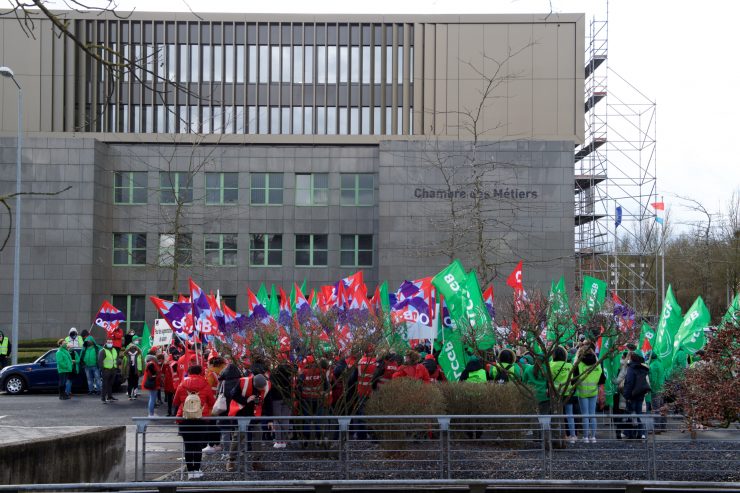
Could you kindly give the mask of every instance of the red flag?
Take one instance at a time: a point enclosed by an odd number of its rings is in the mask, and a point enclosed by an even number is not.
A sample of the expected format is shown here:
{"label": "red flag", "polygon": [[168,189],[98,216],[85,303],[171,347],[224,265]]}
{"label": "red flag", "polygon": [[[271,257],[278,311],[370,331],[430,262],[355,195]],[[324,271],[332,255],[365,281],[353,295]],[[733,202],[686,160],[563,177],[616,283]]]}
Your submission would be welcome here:
{"label": "red flag", "polygon": [[523,265],[523,261],[520,261],[512,272],[507,279],[507,285],[511,287],[515,291],[523,291],[523,285],[522,278],[523,274],[522,269]]}

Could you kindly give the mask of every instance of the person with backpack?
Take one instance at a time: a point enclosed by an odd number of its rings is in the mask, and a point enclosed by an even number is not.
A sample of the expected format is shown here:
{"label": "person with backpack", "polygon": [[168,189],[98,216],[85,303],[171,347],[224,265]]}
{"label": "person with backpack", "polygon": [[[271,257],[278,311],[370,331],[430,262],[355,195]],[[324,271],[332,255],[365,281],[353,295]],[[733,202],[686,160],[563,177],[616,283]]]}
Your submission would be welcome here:
{"label": "person with backpack", "polygon": [[497,383],[504,383],[515,380],[522,381],[522,370],[516,361],[516,354],[510,349],[506,348],[501,350],[497,358],[498,362],[497,364],[492,364],[490,367],[491,380]]}
{"label": "person with backpack", "polygon": [[177,409],[177,416],[184,419],[178,423],[179,433],[183,437],[184,447],[184,457],[188,473],[188,479],[199,479],[204,476],[201,470],[202,450],[212,438],[209,423],[201,418],[210,416],[212,407],[215,403],[215,397],[208,383],[204,377],[202,367],[198,365],[193,365],[187,369],[188,376],[183,379],[175,393],[173,404]]}
{"label": "person with backpack", "polygon": [[92,335],[88,335],[83,342],[83,349],[81,353],[80,360],[81,365],[85,372],[88,386],[88,395],[100,394],[102,387],[102,379],[100,369],[97,363],[98,354],[101,348],[96,342]]}
{"label": "person with backpack", "polygon": [[149,354],[146,358],[142,384],[142,388],[149,391],[148,412],[148,417],[153,417],[158,392],[161,387],[161,370],[157,361],[157,357],[153,354]]}
{"label": "person with backpack", "polygon": [[581,414],[585,415],[583,422],[584,441],[588,443],[595,443],[597,423],[595,415],[599,389],[599,385],[603,384],[605,380],[602,369],[598,362],[598,359],[593,351],[587,350],[580,358],[574,369],[573,376],[576,383],[576,393],[579,403]]}
{"label": "person with backpack", "polygon": [[[642,408],[645,395],[651,391],[649,376],[649,368],[645,363],[644,359],[640,351],[637,350],[630,353],[630,362],[628,366],[624,382],[623,395],[627,403],[627,413],[635,415],[642,414]],[[640,418],[634,417],[632,420],[632,426],[626,432],[627,438],[636,439],[646,439],[646,432],[644,424]]]}

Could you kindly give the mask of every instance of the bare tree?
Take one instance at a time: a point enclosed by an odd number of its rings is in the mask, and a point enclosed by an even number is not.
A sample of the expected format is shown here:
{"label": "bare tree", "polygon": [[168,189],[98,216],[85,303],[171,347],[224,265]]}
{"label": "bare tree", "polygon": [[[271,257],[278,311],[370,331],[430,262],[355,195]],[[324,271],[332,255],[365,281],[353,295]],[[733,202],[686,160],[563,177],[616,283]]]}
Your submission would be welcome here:
{"label": "bare tree", "polygon": [[[8,216],[7,232],[4,237],[0,246],[0,253],[6,247],[12,232],[13,214],[12,209],[8,202],[10,200],[18,196],[55,196],[63,193],[71,189],[71,185],[54,192],[31,192],[11,193],[3,195],[0,195],[0,203],[4,208]],[[3,214],[0,211],[0,216]]]}

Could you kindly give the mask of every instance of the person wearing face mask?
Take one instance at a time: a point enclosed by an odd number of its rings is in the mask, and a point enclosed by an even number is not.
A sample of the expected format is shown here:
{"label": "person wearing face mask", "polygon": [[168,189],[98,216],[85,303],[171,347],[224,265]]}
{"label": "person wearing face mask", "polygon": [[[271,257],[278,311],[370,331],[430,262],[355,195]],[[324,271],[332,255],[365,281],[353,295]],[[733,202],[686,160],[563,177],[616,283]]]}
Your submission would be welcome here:
{"label": "person wearing face mask", "polygon": [[101,398],[102,402],[107,404],[108,402],[117,400],[112,394],[112,390],[116,373],[118,352],[113,346],[113,339],[108,339],[105,345],[98,354],[98,366],[101,370],[102,376],[102,389]]}
{"label": "person wearing face mask", "polygon": [[69,331],[69,335],[65,339],[66,344],[68,349],[78,348],[82,348],[83,344],[82,338],[78,336],[77,328],[72,327]]}

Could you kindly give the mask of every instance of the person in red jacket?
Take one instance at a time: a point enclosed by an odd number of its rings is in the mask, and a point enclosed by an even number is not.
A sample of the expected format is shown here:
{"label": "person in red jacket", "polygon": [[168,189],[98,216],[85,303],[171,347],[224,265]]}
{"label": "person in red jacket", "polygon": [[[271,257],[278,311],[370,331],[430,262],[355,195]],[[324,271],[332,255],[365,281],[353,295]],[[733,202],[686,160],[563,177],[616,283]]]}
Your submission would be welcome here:
{"label": "person in red jacket", "polygon": [[427,354],[424,359],[422,363],[424,365],[428,372],[432,381],[446,381],[446,378],[435,358],[432,354]]}
{"label": "person in red jacket", "polygon": [[160,367],[160,389],[164,389],[165,399],[167,406],[167,416],[173,416],[173,399],[176,387],[172,371],[172,367],[170,363],[166,361],[165,355],[161,353],[156,356]]}
{"label": "person in red jacket", "polygon": [[420,356],[418,352],[411,350],[407,352],[406,357],[405,364],[401,366],[397,372],[393,374],[393,379],[400,378],[410,378],[428,383],[431,381],[429,373],[423,365],[419,363],[420,359]]}
{"label": "person in red jacket", "polygon": [[160,368],[155,355],[151,354],[146,356],[145,367],[142,381],[141,388],[149,391],[148,412],[148,417],[153,417],[156,401],[157,394],[160,388],[161,382]]}
{"label": "person in red jacket", "polygon": [[[270,392],[271,384],[263,374],[253,374],[239,379],[238,385],[234,386],[228,397],[230,401],[228,416],[250,416],[261,417],[268,392]],[[236,472],[236,460],[239,453],[239,442],[246,442],[246,449],[247,453],[252,447],[253,435],[261,429],[261,422],[251,422],[247,431],[245,440],[239,440],[236,435],[232,438],[229,457],[226,467],[227,472]],[[253,469],[257,470],[261,469],[261,465],[254,456]]]}
{"label": "person in red jacket", "polygon": [[[367,401],[376,387],[380,376],[378,371],[379,365],[377,359],[367,352],[366,352],[357,364],[357,375],[356,390],[358,398],[358,408],[356,414],[359,416],[364,415],[365,406]],[[361,440],[369,439],[369,435],[365,421],[360,419],[356,421],[357,438]]]}
{"label": "person in red jacket", "polygon": [[[188,479],[199,479],[204,475],[200,470],[202,458],[202,450],[212,439],[212,434],[208,422],[201,419],[185,419],[179,422],[179,433],[183,438],[185,453],[185,460],[188,472]],[[199,397],[202,409],[202,416],[207,417],[211,415],[211,410],[215,402],[215,397],[208,383],[202,375],[202,366],[194,365],[187,369],[188,376],[182,380],[175,393],[173,405],[178,408],[177,417],[183,417],[183,405],[190,394],[195,394]]]}
{"label": "person in red jacket", "polygon": [[121,327],[117,327],[112,333],[109,337],[113,342],[113,347],[117,349],[119,354],[120,355],[123,344],[124,332]]}
{"label": "person in red jacket", "polygon": [[391,380],[400,367],[399,360],[398,362],[399,356],[392,352],[385,354],[378,363],[378,365],[375,378],[377,378],[376,389],[380,387]]}

